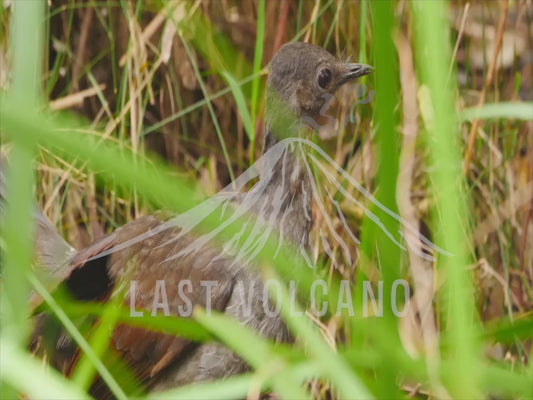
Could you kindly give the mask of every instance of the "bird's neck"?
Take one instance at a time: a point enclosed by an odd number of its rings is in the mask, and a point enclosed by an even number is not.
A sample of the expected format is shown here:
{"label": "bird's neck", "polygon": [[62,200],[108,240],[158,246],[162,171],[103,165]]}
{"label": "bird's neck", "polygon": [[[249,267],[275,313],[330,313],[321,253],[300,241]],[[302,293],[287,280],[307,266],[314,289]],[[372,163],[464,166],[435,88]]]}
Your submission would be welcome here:
{"label": "bird's neck", "polygon": [[261,173],[261,179],[264,184],[264,193],[273,208],[280,210],[278,221],[280,231],[294,242],[307,246],[310,230],[312,226],[311,209],[312,193],[313,189],[310,174],[304,161],[301,147],[295,142],[294,146],[281,144],[276,146],[279,142],[278,135],[267,129],[265,139],[264,153],[266,157],[265,169]]}

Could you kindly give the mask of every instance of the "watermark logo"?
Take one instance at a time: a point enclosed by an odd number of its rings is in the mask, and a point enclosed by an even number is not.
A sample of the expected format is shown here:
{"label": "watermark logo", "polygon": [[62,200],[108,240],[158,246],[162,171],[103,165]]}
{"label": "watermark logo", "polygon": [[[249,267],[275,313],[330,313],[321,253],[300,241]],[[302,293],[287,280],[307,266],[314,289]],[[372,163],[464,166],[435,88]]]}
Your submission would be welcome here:
{"label": "watermark logo", "polygon": [[[161,315],[167,316],[176,315],[183,317],[190,317],[193,312],[193,305],[201,303],[209,315],[213,309],[213,297],[221,285],[218,281],[210,280],[204,280],[197,282],[185,279],[167,286],[166,280],[156,280],[153,293],[139,293],[139,281],[130,281],[129,295],[130,313],[131,317],[144,317],[146,313],[152,316]],[[232,288],[233,292],[239,294],[238,303],[231,305],[238,308],[237,312],[239,316],[245,320],[257,314],[259,308],[265,316],[272,318],[279,317],[281,313],[282,289],[282,283],[275,279],[268,279],[261,285],[251,284],[251,280],[237,280]],[[362,281],[362,318],[371,316],[380,317],[384,316],[384,307],[390,307],[390,311],[398,318],[405,317],[409,311],[410,301],[410,288],[407,281],[401,279],[393,281],[390,291],[390,304],[384,304],[384,281],[378,281],[376,291],[370,281]],[[348,280],[341,280],[337,298],[327,297],[329,288],[325,280],[315,280],[312,284],[307,297],[309,301],[309,309],[319,317],[325,316],[330,310],[335,310],[336,315],[356,316],[355,312],[353,287]],[[296,281],[289,281],[290,317],[302,317],[304,314],[298,305],[299,296]],[[144,310],[136,303],[139,298],[152,299],[151,309]],[[400,304],[398,297],[406,300]],[[328,302],[333,300],[335,304]]]}

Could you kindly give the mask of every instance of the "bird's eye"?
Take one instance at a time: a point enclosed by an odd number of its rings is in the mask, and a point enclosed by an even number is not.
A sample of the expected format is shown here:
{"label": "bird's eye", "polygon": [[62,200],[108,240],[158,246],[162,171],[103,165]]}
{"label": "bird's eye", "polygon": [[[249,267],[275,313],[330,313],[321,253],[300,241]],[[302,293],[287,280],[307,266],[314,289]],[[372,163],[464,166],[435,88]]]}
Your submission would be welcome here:
{"label": "bird's eye", "polygon": [[330,69],[326,68],[322,68],[324,69],[321,69],[318,75],[318,85],[323,89],[324,89],[330,84],[331,80],[331,74],[332,76]]}

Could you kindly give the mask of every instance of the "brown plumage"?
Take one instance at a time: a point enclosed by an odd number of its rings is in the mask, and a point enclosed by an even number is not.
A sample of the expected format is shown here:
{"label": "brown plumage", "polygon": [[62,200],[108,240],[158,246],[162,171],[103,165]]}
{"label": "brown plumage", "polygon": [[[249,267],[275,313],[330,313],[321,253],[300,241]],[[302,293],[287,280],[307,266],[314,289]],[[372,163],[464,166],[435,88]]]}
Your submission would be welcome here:
{"label": "brown plumage", "polygon": [[[201,281],[218,281],[210,299],[212,308],[237,318],[263,335],[278,341],[290,340],[290,335],[280,316],[271,317],[264,314],[260,296],[252,298],[252,315],[244,315],[241,305],[249,289],[262,293],[263,281],[245,259],[240,258],[230,251],[222,252],[220,247],[209,242],[199,244],[197,235],[185,231],[166,214],[160,213],[135,220],[75,254],[60,271],[71,271],[64,283],[76,298],[83,300],[106,300],[121,282],[137,282],[135,308],[152,310],[157,280],[164,280],[170,313],[176,314],[178,309],[187,305],[178,294],[178,283],[184,280],[192,281],[192,289],[188,296],[194,306],[206,307],[206,286],[199,285]],[[340,62],[322,48],[307,43],[291,43],[282,47],[273,60],[268,83],[265,150],[279,156],[266,158],[260,176],[260,180],[250,192],[233,197],[231,201],[236,207],[254,213],[270,229],[276,229],[285,239],[306,248],[311,227],[311,191],[309,177],[298,158],[288,151],[278,151],[276,144],[281,139],[294,134],[289,126],[295,117],[301,120],[318,117],[327,97],[345,83],[370,72],[371,68],[365,65]],[[245,362],[228,349],[216,343],[198,344],[186,339],[121,324],[116,327],[112,339],[112,346],[133,368],[142,380],[154,390],[160,390],[192,382],[223,377],[243,372],[248,368]],[[67,340],[56,346],[62,350],[62,361],[56,361],[67,373],[74,363],[76,351]],[[236,240],[236,248],[244,244]]]}

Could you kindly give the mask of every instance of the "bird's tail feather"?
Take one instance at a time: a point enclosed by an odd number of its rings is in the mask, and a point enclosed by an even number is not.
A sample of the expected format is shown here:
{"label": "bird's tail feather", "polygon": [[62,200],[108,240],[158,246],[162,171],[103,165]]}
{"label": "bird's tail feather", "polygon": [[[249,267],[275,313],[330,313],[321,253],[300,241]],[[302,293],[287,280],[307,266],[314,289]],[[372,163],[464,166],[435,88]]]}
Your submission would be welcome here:
{"label": "bird's tail feather", "polygon": [[[35,233],[35,252],[39,264],[44,270],[43,272],[50,278],[56,276],[59,281],[63,275],[60,271],[66,268],[69,260],[76,250],[60,236],[53,225],[43,213],[36,207],[34,211]],[[7,180],[5,173],[7,162],[0,154],[0,218],[4,217],[6,210],[6,193],[8,189]]]}

